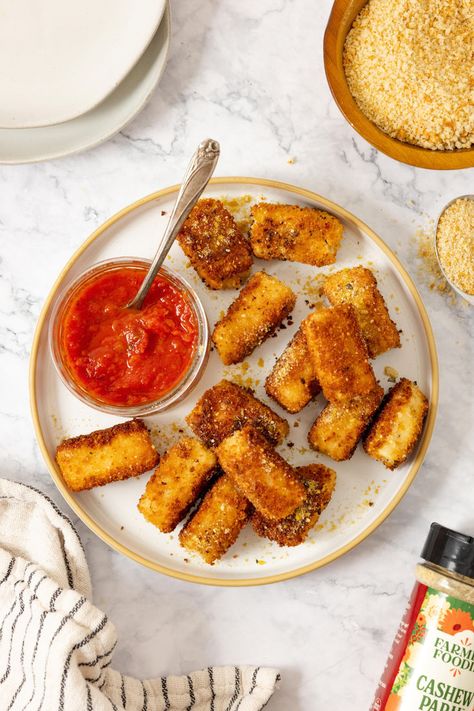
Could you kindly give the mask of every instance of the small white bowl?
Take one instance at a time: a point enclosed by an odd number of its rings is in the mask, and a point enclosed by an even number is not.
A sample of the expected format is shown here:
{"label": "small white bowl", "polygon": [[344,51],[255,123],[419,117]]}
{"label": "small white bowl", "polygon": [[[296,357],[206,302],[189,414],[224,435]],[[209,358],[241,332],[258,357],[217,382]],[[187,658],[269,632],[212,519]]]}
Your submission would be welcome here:
{"label": "small white bowl", "polygon": [[454,203],[461,199],[467,199],[474,200],[474,195],[470,194],[459,196],[453,199],[446,204],[440,214],[437,221],[434,238],[434,246],[435,252],[439,266],[446,280],[450,285],[454,291],[471,304],[474,305],[474,295],[468,294],[461,289],[449,278],[444,269],[438,251],[438,231],[440,219],[446,210]]}

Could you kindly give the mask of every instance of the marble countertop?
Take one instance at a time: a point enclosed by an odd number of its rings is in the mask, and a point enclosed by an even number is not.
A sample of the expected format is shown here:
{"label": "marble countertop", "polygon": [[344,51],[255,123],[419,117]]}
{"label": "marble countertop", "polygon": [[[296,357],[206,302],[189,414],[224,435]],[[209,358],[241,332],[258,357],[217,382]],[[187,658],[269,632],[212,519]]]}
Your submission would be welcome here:
{"label": "marble countertop", "polygon": [[222,143],[219,175],[251,175],[272,178],[308,187],[351,210],[376,230],[397,253],[417,283],[434,327],[440,360],[441,388],[438,421],[426,461],[406,497],[383,525],[353,551],[327,567],[291,581],[261,588],[220,589],[177,582],[142,568],[111,550],[73,517],[87,550],[97,602],[117,625],[120,640],[113,665],[126,673],[147,677],[223,663],[267,664],[281,668],[283,682],[267,709],[282,711],[368,709],[396,628],[413,582],[414,566],[431,521],[435,520],[462,530],[473,527],[472,463],[474,459],[472,428],[472,317],[468,306],[430,287],[431,278],[417,258],[416,231],[429,231],[441,207],[454,196],[473,192],[474,171],[434,172],[404,166],[376,152],[347,125],[332,100],[326,84],[322,61],[322,39],[331,1],[253,0],[172,0],[173,31],[171,53],[163,80],[143,113],[112,140],[87,153],[42,165],[0,167],[0,438],[1,476],[32,483],[47,493],[71,516],[52,483],[34,439],[28,400],[28,358],[37,315],[58,271],[84,238],[119,208],[154,190],[178,181],[187,158],[201,138],[211,135]]}

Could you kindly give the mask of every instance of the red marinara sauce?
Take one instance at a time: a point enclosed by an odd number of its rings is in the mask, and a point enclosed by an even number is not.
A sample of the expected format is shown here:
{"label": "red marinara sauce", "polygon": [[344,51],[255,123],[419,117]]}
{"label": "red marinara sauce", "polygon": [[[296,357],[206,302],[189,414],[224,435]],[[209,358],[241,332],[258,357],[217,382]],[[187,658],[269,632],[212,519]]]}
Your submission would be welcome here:
{"label": "red marinara sauce", "polygon": [[186,294],[162,274],[156,277],[147,295],[141,310],[132,310],[124,308],[136,294],[146,274],[146,268],[125,266],[96,274],[86,281],[70,299],[62,319],[60,345],[63,361],[73,380],[95,400],[117,406],[131,406],[149,403],[158,400],[179,383],[191,365],[198,341],[198,324],[196,314]]}

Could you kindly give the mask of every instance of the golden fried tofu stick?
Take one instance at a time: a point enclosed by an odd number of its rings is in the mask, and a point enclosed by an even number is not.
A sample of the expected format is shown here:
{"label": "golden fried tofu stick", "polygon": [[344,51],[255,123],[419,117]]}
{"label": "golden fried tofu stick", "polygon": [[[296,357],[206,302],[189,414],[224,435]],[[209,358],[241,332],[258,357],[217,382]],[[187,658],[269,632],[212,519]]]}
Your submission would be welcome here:
{"label": "golden fried tofu stick", "polygon": [[328,403],[322,411],[311,428],[307,438],[312,448],[330,457],[336,461],[343,461],[351,458],[359,441],[383,398],[383,389],[377,385],[373,392],[368,395],[360,396],[351,400]]}
{"label": "golden fried tofu stick", "polygon": [[302,330],[305,335],[316,376],[328,401],[350,400],[359,395],[367,395],[375,389],[376,383],[373,371],[368,359],[367,349],[360,330],[352,305],[344,304],[329,308],[325,308],[311,314],[302,322]]}
{"label": "golden fried tofu stick", "polygon": [[392,471],[406,460],[415,446],[422,432],[424,422],[428,409],[428,401],[426,397],[415,383],[403,377],[388,393],[385,399],[380,413],[373,424],[364,442],[364,449],[370,456],[381,462]]}
{"label": "golden fried tofu stick", "polygon": [[312,208],[262,202],[253,206],[251,212],[254,220],[251,229],[251,246],[256,257],[268,260],[273,259],[286,260],[318,266],[334,264],[343,233],[343,225],[336,217],[326,212]]}
{"label": "golden fried tofu stick", "polygon": [[215,450],[223,471],[230,476],[241,493],[246,496],[255,508],[268,518],[279,519],[289,515],[304,501],[305,489],[294,470],[273,448],[263,434],[248,424],[223,441]]}
{"label": "golden fried tofu stick", "polygon": [[271,335],[282,321],[292,310],[296,301],[296,296],[288,286],[274,277],[262,272],[254,274],[240,292],[238,297],[230,306],[226,314],[215,326],[212,339],[224,364],[227,365],[240,362],[267,338]]}
{"label": "golden fried tofu stick", "polygon": [[396,325],[391,319],[383,297],[378,288],[376,279],[371,270],[361,266],[345,269],[328,276],[324,284],[324,293],[332,305],[349,303],[353,305],[357,319],[368,348],[369,357],[373,358],[393,348],[400,347],[400,336]]}
{"label": "golden fried tofu stick", "polygon": [[248,422],[252,424],[263,432],[273,444],[280,444],[288,434],[289,427],[288,422],[255,397],[250,389],[244,388],[227,380],[222,381],[206,391],[186,418],[187,423],[196,435],[201,438],[207,446],[215,447],[225,438]]}
{"label": "golden fried tofu stick", "polygon": [[171,532],[184,517],[211,478],[217,462],[215,455],[196,439],[189,437],[182,437],[162,458],[160,464],[147,483],[145,492],[138,503],[138,508],[145,518],[164,533]]}
{"label": "golden fried tofu stick", "polygon": [[67,485],[72,491],[79,491],[140,475],[154,467],[160,459],[153,445],[147,428],[142,420],[134,419],[106,429],[95,431],[89,434],[63,440],[56,450],[56,460]]}
{"label": "golden fried tofu stick", "polygon": [[276,362],[265,382],[265,389],[268,395],[290,413],[297,413],[307,405],[321,390],[320,386],[315,374],[313,364],[308,349],[305,335],[300,327],[282,354]]}
{"label": "golden fried tofu stick", "polygon": [[220,200],[208,198],[199,201],[193,209],[184,224],[178,236],[178,240],[184,252],[199,275],[206,285],[212,289],[235,288],[239,287],[247,275],[253,261],[249,240],[240,230],[233,217]]}
{"label": "golden fried tofu stick", "polygon": [[331,469],[321,464],[311,464],[306,466],[298,467],[296,471],[303,482],[306,489],[306,499],[290,516],[277,521],[266,518],[256,511],[252,514],[251,521],[253,528],[258,535],[276,542],[281,546],[295,546],[303,543],[318,520],[322,512],[329,505],[336,483],[336,473]]}
{"label": "golden fried tofu stick", "polygon": [[231,478],[224,474],[217,480],[206,494],[199,507],[191,516],[179,534],[179,539],[182,546],[189,551],[198,553],[207,563],[212,564],[218,559],[222,557],[236,540],[241,530],[248,519],[251,508],[250,503],[236,488]]}

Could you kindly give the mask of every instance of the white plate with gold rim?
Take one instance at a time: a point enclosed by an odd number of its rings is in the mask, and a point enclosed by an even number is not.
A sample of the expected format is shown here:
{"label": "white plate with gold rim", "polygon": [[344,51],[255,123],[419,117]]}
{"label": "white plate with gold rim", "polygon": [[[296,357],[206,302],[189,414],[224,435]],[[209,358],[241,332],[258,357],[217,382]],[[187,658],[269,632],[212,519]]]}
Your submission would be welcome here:
{"label": "white plate with gold rim", "polygon": [[[224,178],[212,180],[205,195],[225,198],[241,218],[252,202],[260,199],[319,207],[336,214],[344,223],[345,230],[336,265],[319,269],[294,263],[255,261],[253,271],[263,269],[287,282],[299,295],[293,315],[294,325],[278,332],[277,337],[269,339],[242,365],[223,367],[216,353],[212,351],[203,379],[187,399],[169,411],[147,418],[157,448],[162,454],[185,427],[184,418],[203,391],[225,377],[253,386],[258,396],[290,420],[290,436],[278,450],[295,466],[319,461],[337,470],[337,487],[331,502],[305,544],[294,548],[283,548],[257,537],[248,526],[224,558],[211,567],[179,546],[177,534],[162,534],[139,514],[136,506],[149,474],[79,494],[68,491],[53,459],[59,440],[115,424],[119,418],[100,413],[82,404],[61,383],[50,357],[47,335],[52,300],[59,289],[97,261],[119,256],[152,257],[176,195],[176,186],[159,191],[123,209],[93,233],[75,253],[58,278],[41,313],[32,349],[30,391],[33,416],[38,441],[54,482],[73,510],[96,534],[114,548],[149,568],[189,581],[219,585],[247,585],[267,583],[290,578],[327,564],[355,546],[375,529],[401,500],[422,464],[434,426],[438,397],[438,370],[435,343],[426,311],[408,274],[384,242],[360,220],[327,199],[303,189],[272,181],[248,178]],[[402,347],[379,356],[373,363],[377,377],[386,390],[391,386],[383,370],[388,366],[418,383],[430,400],[430,409],[421,441],[408,462],[392,473],[366,455],[359,446],[351,461],[336,463],[308,449],[306,434],[323,405],[322,395],[296,416],[288,416],[267,398],[263,386],[265,376],[317,296],[321,275],[361,263],[373,268],[392,315],[402,332]],[[206,289],[176,243],[168,258],[167,266],[186,275],[204,304],[211,326],[236,295],[236,290],[217,292]]]}
{"label": "white plate with gold rim", "polygon": [[156,31],[164,13],[166,0],[142,0],[132,8],[128,0],[82,0],[78,2],[63,0],[43,0],[33,3],[29,0],[0,0],[0,126],[4,128],[28,128],[55,124],[70,120],[92,109],[114,90],[142,55]]}
{"label": "white plate with gold rim", "polygon": [[165,68],[170,44],[170,4],[166,2],[165,11],[161,22],[144,53],[126,76],[107,98],[89,111],[71,120],[56,125],[28,128],[0,128],[0,164],[10,164],[29,163],[54,159],[89,149],[108,139],[118,132],[138,114],[149,100],[161,77]]}

